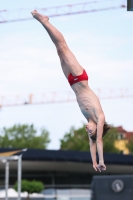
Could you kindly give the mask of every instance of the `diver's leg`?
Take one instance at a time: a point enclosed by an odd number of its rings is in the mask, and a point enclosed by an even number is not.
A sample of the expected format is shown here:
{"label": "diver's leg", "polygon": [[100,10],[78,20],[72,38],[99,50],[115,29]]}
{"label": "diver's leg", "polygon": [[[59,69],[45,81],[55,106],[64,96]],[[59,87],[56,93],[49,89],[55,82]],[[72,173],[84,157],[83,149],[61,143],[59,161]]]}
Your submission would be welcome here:
{"label": "diver's leg", "polygon": [[66,42],[62,34],[51,24],[50,25],[49,18],[46,16],[42,15],[35,10],[36,11],[31,12],[34,18],[36,18],[44,27],[47,31],[52,40],[55,45],[57,49],[57,51],[61,61],[61,65],[64,73],[67,78],[69,74],[70,73],[71,73],[76,76],[82,74],[83,70],[83,69],[76,59],[74,55],[70,50],[68,47]]}

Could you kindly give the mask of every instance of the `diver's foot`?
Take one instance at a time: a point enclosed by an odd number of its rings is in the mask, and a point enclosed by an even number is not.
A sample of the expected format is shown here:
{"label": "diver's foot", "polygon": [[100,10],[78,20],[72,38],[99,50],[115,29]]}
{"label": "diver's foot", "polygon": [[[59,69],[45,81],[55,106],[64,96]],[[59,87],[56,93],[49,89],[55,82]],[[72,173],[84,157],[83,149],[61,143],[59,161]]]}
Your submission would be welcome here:
{"label": "diver's foot", "polygon": [[46,22],[50,19],[48,17],[43,15],[39,13],[35,10],[31,12],[31,13],[35,19],[37,19],[39,22],[44,23]]}

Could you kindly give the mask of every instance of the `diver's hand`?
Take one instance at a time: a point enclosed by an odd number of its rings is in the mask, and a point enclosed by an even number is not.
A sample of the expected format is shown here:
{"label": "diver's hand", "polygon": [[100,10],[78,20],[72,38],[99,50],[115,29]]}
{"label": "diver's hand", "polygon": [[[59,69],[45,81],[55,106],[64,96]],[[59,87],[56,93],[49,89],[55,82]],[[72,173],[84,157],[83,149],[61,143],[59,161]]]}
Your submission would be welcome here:
{"label": "diver's hand", "polygon": [[99,163],[97,167],[100,172],[107,169],[106,168],[106,167],[104,163]]}
{"label": "diver's hand", "polygon": [[96,172],[98,169],[98,164],[97,163],[93,163],[93,167],[95,170]]}

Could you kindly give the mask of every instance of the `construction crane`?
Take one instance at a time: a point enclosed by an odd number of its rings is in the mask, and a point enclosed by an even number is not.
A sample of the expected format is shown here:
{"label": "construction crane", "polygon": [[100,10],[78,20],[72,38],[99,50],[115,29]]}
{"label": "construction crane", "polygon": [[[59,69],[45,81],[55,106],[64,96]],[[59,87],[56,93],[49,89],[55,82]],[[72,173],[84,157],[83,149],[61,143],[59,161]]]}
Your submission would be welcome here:
{"label": "construction crane", "polygon": [[[125,0],[90,0],[90,1],[82,3],[68,5],[51,7],[45,8],[34,8],[36,9],[43,14],[44,14],[50,17],[54,17],[66,15],[80,14],[83,13],[94,12],[107,10],[114,9],[123,8],[127,7],[127,1]],[[18,21],[22,21],[29,20],[33,19],[30,14],[30,12],[34,9],[29,9],[19,8],[21,9],[5,10],[0,10],[0,23],[14,22]]]}
{"label": "construction crane", "polygon": [[[20,94],[14,95],[0,95],[0,105],[1,109],[3,107],[17,106],[28,105],[33,105],[46,104],[71,102],[76,101],[75,95],[74,92],[70,91],[66,92],[65,91],[63,92],[49,92],[38,94],[24,94],[18,95]],[[123,98],[129,98],[133,97],[133,88],[129,89],[130,88],[124,88],[126,89],[120,88],[122,89],[98,89],[94,90],[97,96],[101,99],[106,99]]]}
{"label": "construction crane", "polygon": [[[102,11],[107,10],[127,7],[126,2],[127,4],[126,0],[98,0],[92,1],[93,0],[83,3],[69,5],[52,7],[46,8],[34,8],[36,9],[40,12],[50,17],[53,17],[77,14],[92,12]],[[73,92],[50,92],[52,93],[31,94],[4,95],[0,95],[0,107],[16,106],[27,105],[43,104],[52,103],[71,102],[76,100]],[[28,9],[20,8],[22,9],[12,10],[0,10],[0,23],[3,23],[30,20],[33,19],[30,14],[30,13],[32,9]],[[97,89],[95,92],[101,100],[102,99],[124,98],[131,97],[133,97],[133,90],[126,89],[112,90],[114,89],[106,90]]]}

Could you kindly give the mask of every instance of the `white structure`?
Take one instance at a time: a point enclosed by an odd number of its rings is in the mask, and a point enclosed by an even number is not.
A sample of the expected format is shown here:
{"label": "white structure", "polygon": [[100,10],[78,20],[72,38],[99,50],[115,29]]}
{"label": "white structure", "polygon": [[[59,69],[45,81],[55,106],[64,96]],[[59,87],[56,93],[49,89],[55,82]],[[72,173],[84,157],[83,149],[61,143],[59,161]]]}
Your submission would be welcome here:
{"label": "white structure", "polygon": [[[20,155],[15,155],[15,154],[26,151],[28,149],[21,149],[23,150],[19,150],[8,152],[0,153],[0,160],[5,163],[5,200],[8,200],[9,194],[8,195],[9,179],[9,162],[12,160],[17,160],[18,162],[18,192],[17,194],[18,200],[21,200],[20,193],[21,195],[21,182],[22,170],[21,165],[22,167],[22,154]],[[1,194],[0,196],[1,198]]]}
{"label": "white structure", "polygon": [[[18,198],[18,192],[16,192],[13,188],[9,188],[8,191],[8,198]],[[30,194],[29,196],[33,198],[44,198],[44,195],[42,194],[32,193],[34,194]],[[0,193],[0,198],[5,198],[6,196],[6,190],[1,190]],[[21,198],[26,198],[28,196],[28,193],[26,192],[21,192],[20,195]]]}

